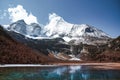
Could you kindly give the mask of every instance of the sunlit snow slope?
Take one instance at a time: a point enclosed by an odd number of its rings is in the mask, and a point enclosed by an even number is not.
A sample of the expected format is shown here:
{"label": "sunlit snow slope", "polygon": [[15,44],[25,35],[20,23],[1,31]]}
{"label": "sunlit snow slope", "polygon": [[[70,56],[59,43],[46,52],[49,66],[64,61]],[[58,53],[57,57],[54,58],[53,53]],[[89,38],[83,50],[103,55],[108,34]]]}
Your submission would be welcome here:
{"label": "sunlit snow slope", "polygon": [[8,28],[8,30],[15,31],[28,37],[30,37],[34,39],[41,39],[41,37],[44,38],[55,38],[59,37],[64,39],[65,41],[69,42],[71,40],[75,40],[86,41],[91,38],[94,39],[92,38],[101,39],[106,39],[110,37],[110,36],[101,30],[98,29],[94,27],[87,24],[79,24],[81,25],[76,24],[72,24],[67,22],[61,17],[54,13],[52,14],[50,14],[49,17],[49,23],[43,27],[40,26],[40,25],[36,23],[32,23],[29,25],[24,22],[24,20],[20,20],[11,24]]}

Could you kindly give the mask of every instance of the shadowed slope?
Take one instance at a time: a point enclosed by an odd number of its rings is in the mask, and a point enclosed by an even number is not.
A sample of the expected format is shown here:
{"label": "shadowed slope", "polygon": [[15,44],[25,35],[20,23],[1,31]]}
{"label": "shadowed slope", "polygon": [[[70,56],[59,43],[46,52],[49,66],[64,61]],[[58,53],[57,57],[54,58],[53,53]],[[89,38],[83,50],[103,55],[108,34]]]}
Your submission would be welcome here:
{"label": "shadowed slope", "polygon": [[20,64],[32,64],[30,63],[34,64],[39,63],[44,63],[54,61],[54,59],[48,58],[48,56],[43,55],[45,54],[34,52],[36,51],[30,50],[32,49],[20,43],[15,41],[6,33],[4,29],[0,26],[0,64],[10,64],[8,63],[17,64],[15,63]]}

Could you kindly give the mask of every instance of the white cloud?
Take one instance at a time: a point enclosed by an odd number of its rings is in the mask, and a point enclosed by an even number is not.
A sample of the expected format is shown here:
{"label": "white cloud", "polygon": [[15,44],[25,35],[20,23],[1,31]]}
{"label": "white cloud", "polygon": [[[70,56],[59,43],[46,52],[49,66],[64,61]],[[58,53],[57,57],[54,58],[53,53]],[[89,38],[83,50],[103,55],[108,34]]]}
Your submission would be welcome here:
{"label": "white cloud", "polygon": [[37,18],[38,17],[35,17],[31,12],[30,14],[24,9],[22,5],[17,5],[17,7],[8,8],[9,16],[10,16],[9,19],[11,19],[11,22],[15,22],[22,19],[28,24],[33,23],[38,23]]}

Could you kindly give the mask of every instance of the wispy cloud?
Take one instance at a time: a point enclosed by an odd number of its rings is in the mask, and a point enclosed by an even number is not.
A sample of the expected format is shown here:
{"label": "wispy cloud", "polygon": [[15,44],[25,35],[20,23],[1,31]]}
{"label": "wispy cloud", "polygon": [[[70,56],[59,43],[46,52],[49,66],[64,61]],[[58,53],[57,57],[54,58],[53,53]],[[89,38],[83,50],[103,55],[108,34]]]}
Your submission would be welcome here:
{"label": "wispy cloud", "polygon": [[22,5],[17,5],[17,7],[12,7],[8,8],[9,18],[11,21],[12,22],[13,22],[23,19],[27,24],[34,23],[38,23],[37,17],[32,14],[33,13],[28,13],[23,7]]}
{"label": "wispy cloud", "polygon": [[0,19],[4,19],[7,15],[8,14],[7,10],[2,10],[4,11],[0,10]]}

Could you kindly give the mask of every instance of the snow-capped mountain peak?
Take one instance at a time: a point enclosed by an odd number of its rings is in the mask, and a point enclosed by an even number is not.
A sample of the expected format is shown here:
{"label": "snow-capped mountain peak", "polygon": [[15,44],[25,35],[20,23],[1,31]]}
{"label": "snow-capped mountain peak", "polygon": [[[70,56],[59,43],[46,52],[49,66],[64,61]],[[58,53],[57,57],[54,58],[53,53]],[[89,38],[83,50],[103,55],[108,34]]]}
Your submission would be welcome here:
{"label": "snow-capped mountain peak", "polygon": [[49,14],[49,23],[45,26],[41,28],[41,26],[40,25],[36,23],[32,23],[29,25],[24,22],[24,20],[20,20],[11,24],[9,28],[9,30],[15,31],[21,33],[19,34],[23,34],[23,35],[31,37],[35,39],[38,38],[38,39],[42,37],[43,38],[47,37],[48,38],[55,38],[59,37],[64,39],[65,41],[69,42],[71,40],[78,40],[84,42],[90,42],[96,39],[100,39],[98,40],[103,39],[101,40],[105,39],[103,40],[110,38],[110,36],[101,30],[98,29],[90,25],[86,24],[82,24],[78,25],[79,24],[73,24],[69,23],[63,19],[63,18],[58,15],[54,13],[53,14]]}
{"label": "snow-capped mountain peak", "polygon": [[9,29],[10,30],[18,32],[22,34],[26,34],[26,26],[27,24],[23,21],[25,20],[18,20],[18,21],[11,24],[10,23],[10,27],[8,27]]}
{"label": "snow-capped mountain peak", "polygon": [[63,18],[59,16],[55,13],[51,13],[53,14],[49,14],[49,21],[52,21],[57,20],[55,21],[63,20]]}
{"label": "snow-capped mountain peak", "polygon": [[61,17],[57,15],[54,13],[52,14],[50,14],[49,17],[49,24],[46,25],[44,29],[47,36],[58,37],[61,35],[65,35],[69,33],[73,25],[74,24],[71,24],[67,22]]}
{"label": "snow-capped mountain peak", "polygon": [[30,25],[26,24],[24,20],[18,20],[18,21],[11,24],[10,25],[8,28],[9,30],[14,31],[18,33],[22,34],[26,36],[27,35],[28,37],[28,35],[32,37],[35,36],[33,37],[37,36],[41,36],[42,32],[41,34],[41,26],[39,24],[35,23],[31,23]]}
{"label": "snow-capped mountain peak", "polygon": [[79,25],[74,25],[72,28],[70,33],[72,34],[70,35],[75,37],[76,35],[76,37],[79,36],[80,37],[81,36],[85,36],[98,37],[100,38],[104,36],[110,36],[108,35],[101,30],[98,29],[94,27],[87,24],[83,24]]}
{"label": "snow-capped mountain peak", "polygon": [[50,14],[49,17],[49,24],[46,25],[44,29],[45,32],[47,36],[52,37],[70,37],[75,38],[86,37],[90,36],[89,37],[91,36],[92,37],[104,38],[102,37],[109,37],[109,35],[108,35],[101,30],[98,29],[94,27],[87,24],[82,24],[80,25],[76,24],[72,24],[67,22],[61,17],[54,13],[52,14]]}

